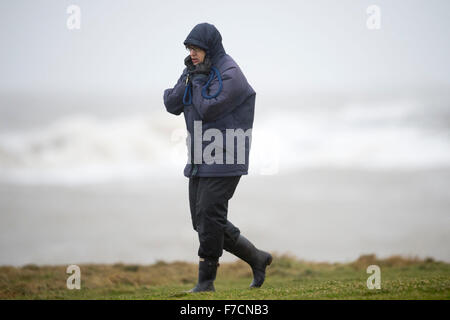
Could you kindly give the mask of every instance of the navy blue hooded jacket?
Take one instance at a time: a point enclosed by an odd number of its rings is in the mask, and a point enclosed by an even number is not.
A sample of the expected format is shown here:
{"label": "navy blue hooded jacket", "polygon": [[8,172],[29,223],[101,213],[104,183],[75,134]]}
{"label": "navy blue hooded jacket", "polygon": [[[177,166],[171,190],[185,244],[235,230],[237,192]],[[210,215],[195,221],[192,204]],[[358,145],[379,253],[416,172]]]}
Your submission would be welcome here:
{"label": "navy blue hooded jacket", "polygon": [[[192,102],[189,106],[182,103],[186,85],[185,81],[188,74],[187,68],[184,69],[175,86],[164,91],[164,103],[168,112],[177,115],[184,113],[187,128],[189,135],[187,140],[188,150],[188,162],[184,170],[184,176],[189,177],[195,176],[204,177],[235,176],[248,174],[251,137],[254,115],[255,99],[256,93],[247,81],[239,66],[225,51],[222,44],[222,37],[213,24],[202,23],[195,26],[184,41],[184,45],[193,45],[204,49],[211,60],[213,66],[219,70],[222,80],[222,89],[216,98],[206,99],[202,94],[202,89],[208,77],[204,76],[195,76],[192,81]],[[199,143],[194,147],[194,121],[201,121],[201,160],[194,161],[194,154],[199,155]],[[216,76],[206,91],[208,96],[214,95],[218,90],[220,84]],[[239,139],[226,133],[227,129],[248,134],[244,137],[245,145],[239,143]],[[222,161],[209,161],[202,156],[206,147],[209,155],[221,157]],[[209,131],[218,134],[208,135],[203,135],[207,129],[218,129]],[[219,131],[222,138],[217,138]]]}

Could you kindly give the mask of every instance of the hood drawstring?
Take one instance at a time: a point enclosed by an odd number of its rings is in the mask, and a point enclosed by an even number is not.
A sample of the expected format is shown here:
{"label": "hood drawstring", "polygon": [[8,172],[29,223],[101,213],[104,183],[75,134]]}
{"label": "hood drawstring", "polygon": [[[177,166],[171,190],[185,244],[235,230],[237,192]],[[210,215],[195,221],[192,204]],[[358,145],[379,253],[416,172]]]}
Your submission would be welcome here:
{"label": "hood drawstring", "polygon": [[[211,99],[215,98],[219,95],[222,90],[223,86],[222,83],[222,79],[219,71],[216,67],[212,66],[211,69],[208,80],[204,86],[202,87],[202,91],[201,93],[204,99]],[[186,80],[186,84],[185,91],[183,97],[183,101],[182,101],[184,105],[191,105],[192,103],[192,85],[190,81],[189,80],[189,75],[188,73]],[[215,77],[217,77],[219,83],[219,87],[216,93],[212,95],[207,95],[206,90],[209,88],[210,84]]]}
{"label": "hood drawstring", "polygon": [[[186,79],[185,85],[185,89],[182,101],[183,105],[190,105],[192,102],[192,91],[191,84],[189,81],[189,74],[188,72]],[[186,96],[188,96],[188,100],[186,100]]]}

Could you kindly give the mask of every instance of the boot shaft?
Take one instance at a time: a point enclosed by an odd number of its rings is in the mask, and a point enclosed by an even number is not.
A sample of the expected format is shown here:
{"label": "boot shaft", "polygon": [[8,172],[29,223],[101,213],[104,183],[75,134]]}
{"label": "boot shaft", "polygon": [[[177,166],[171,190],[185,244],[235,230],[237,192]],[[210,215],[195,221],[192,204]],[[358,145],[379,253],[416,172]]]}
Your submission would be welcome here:
{"label": "boot shaft", "polygon": [[214,285],[214,281],[216,277],[217,267],[219,266],[218,259],[200,258],[199,265],[198,282],[196,286],[188,292],[196,292],[215,291]]}
{"label": "boot shaft", "polygon": [[202,258],[200,258],[199,263],[199,282],[208,281],[214,281],[216,277],[217,271],[217,267],[219,266],[218,259]]}

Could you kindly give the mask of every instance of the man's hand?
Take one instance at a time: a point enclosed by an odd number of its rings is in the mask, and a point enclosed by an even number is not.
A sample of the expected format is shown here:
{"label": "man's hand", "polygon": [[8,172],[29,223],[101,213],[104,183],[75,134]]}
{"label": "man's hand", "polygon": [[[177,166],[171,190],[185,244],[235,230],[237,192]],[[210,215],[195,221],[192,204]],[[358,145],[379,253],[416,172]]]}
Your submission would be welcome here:
{"label": "man's hand", "polygon": [[190,73],[193,75],[201,74],[208,75],[210,74],[210,72],[212,64],[208,56],[206,56],[203,62],[199,63],[200,64],[195,65],[195,69]]}
{"label": "man's hand", "polygon": [[193,71],[194,71],[195,67],[195,65],[194,65],[190,56],[189,54],[184,60],[184,64],[185,64],[187,68],[189,73]]}

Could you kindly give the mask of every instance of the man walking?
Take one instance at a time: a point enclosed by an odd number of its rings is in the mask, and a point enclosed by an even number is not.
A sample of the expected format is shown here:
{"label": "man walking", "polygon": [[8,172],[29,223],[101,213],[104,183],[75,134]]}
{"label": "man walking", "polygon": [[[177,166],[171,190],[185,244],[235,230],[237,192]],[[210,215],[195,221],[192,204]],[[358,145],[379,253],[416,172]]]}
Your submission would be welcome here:
{"label": "man walking", "polygon": [[[260,287],[265,279],[266,267],[273,261],[270,253],[258,249],[248,240],[240,234],[240,230],[227,219],[228,202],[232,197],[242,175],[248,174],[251,131],[253,124],[256,93],[249,84],[236,62],[224,51],[221,35],[213,24],[202,23],[195,26],[183,42],[190,54],[183,60],[186,66],[174,87],[164,91],[164,103],[168,112],[177,115],[184,114],[188,132],[187,144],[189,152],[189,160],[184,170],[184,175],[189,178],[189,198],[192,223],[198,234],[200,244],[198,254],[200,258],[199,265],[198,284],[189,292],[215,291],[214,286],[219,259],[222,255],[224,249],[247,262],[253,271],[253,280],[250,287]],[[214,138],[210,145],[206,142]]]}

